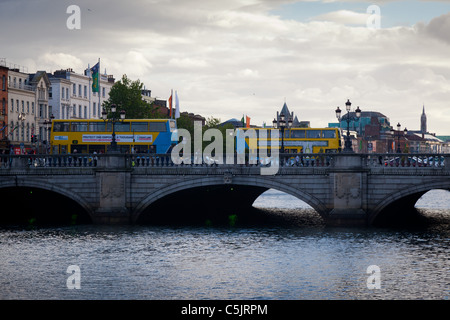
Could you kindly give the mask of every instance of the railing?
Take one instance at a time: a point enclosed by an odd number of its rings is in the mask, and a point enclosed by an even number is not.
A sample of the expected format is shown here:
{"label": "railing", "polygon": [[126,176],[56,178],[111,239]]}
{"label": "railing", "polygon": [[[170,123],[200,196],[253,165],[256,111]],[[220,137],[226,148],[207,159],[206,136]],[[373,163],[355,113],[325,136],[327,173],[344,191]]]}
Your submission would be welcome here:
{"label": "railing", "polygon": [[369,167],[388,167],[386,168],[395,167],[411,168],[419,167],[436,168],[445,167],[446,158],[450,161],[450,154],[446,155],[438,154],[427,153],[425,154],[364,154],[363,159],[364,163],[363,164]]}
{"label": "railing", "polygon": [[[181,162],[173,160],[170,154],[153,154],[143,153],[141,154],[122,154],[114,155],[124,159],[122,163],[126,168],[173,167],[203,167],[226,166],[270,167],[270,166],[299,168],[316,167],[333,167],[337,157],[347,156],[344,154],[281,154],[272,158],[268,157],[262,158],[247,156],[239,157],[235,154],[228,156],[224,155],[221,162],[218,158],[210,158],[206,156],[202,158],[194,156],[187,158],[180,158]],[[0,154],[0,169],[17,168],[30,168],[43,167],[74,168],[104,167],[108,165],[106,160],[111,155],[107,154],[46,154],[12,155]],[[377,168],[444,168],[446,163],[450,162],[450,155],[426,154],[352,154],[361,157],[361,167]]]}
{"label": "railing", "polygon": [[0,168],[4,169],[9,168],[25,168],[48,167],[96,167],[99,163],[97,155],[94,154],[66,155],[32,154],[28,155],[0,155]]}

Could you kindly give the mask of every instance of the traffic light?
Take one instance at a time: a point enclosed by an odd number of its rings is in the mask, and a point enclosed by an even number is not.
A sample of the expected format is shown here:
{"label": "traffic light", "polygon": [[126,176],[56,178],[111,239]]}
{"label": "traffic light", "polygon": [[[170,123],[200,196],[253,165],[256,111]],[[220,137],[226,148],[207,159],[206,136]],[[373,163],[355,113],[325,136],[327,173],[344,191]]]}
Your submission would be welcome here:
{"label": "traffic light", "polygon": [[36,138],[34,134],[32,134],[31,137],[31,142],[36,142]]}

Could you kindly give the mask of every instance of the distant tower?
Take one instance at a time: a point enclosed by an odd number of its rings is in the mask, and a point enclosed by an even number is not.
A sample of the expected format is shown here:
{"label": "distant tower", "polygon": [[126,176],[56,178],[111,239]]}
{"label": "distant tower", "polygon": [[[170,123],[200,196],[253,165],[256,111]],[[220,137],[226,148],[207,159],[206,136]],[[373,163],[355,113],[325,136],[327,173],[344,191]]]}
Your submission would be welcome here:
{"label": "distant tower", "polygon": [[422,137],[424,137],[424,136],[427,132],[427,118],[425,112],[424,105],[423,107],[423,111],[421,117],[421,129]]}

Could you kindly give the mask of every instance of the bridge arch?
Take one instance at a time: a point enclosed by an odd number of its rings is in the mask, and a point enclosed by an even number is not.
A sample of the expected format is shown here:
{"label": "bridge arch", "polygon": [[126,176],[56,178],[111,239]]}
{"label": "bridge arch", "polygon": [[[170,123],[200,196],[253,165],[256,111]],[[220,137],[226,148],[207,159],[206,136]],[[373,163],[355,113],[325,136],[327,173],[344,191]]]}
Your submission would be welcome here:
{"label": "bridge arch", "polygon": [[432,190],[436,190],[441,189],[450,191],[450,179],[446,178],[439,180],[439,179],[429,182],[416,185],[412,185],[408,187],[396,190],[395,192],[392,192],[375,206],[374,208],[370,213],[368,217],[369,224],[374,224],[381,213],[393,204],[398,203],[401,209],[413,209],[414,204],[426,193]]}
{"label": "bridge arch", "polygon": [[223,176],[211,176],[211,177],[179,182],[174,184],[169,185],[145,196],[136,206],[133,210],[131,219],[133,223],[136,223],[145,210],[158,200],[174,194],[178,192],[201,187],[218,186],[241,186],[258,188],[261,190],[257,195],[252,198],[253,202],[261,194],[269,189],[275,189],[293,196],[309,205],[323,217],[328,213],[327,207],[325,205],[321,200],[304,190],[296,188],[289,184],[281,183],[272,179],[263,176],[257,177],[251,177],[251,179],[247,179],[244,177],[234,177],[232,184],[225,184]]}
{"label": "bridge arch", "polygon": [[73,191],[63,187],[43,181],[38,181],[34,180],[26,181],[21,180],[20,183],[10,181],[0,181],[0,190],[8,188],[13,190],[15,188],[29,188],[42,190],[60,195],[78,204],[87,214],[90,220],[93,221],[93,210],[89,203],[77,193]]}

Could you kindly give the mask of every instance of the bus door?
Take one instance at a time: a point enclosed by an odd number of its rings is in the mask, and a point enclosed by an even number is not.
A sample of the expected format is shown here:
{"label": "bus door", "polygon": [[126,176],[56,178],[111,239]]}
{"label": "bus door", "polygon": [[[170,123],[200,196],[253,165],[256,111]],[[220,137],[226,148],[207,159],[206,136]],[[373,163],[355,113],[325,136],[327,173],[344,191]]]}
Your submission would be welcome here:
{"label": "bus door", "polygon": [[62,154],[67,154],[69,149],[68,150],[68,145],[60,145],[55,147],[59,147],[59,150],[57,150],[57,153]]}

